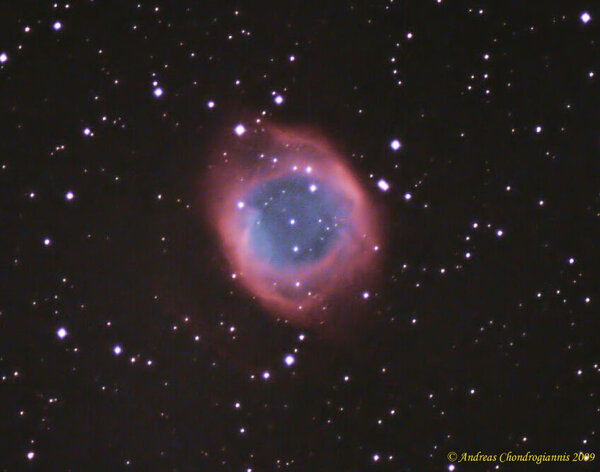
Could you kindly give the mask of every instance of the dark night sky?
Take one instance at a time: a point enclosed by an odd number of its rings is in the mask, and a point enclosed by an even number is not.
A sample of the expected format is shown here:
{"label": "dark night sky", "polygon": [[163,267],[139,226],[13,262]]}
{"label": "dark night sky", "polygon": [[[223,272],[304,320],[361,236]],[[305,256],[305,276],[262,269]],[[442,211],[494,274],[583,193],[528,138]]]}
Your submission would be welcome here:
{"label": "dark night sky", "polygon": [[[93,1],[10,1],[0,3],[0,196],[0,421],[0,470],[320,471],[389,471],[597,470],[599,457],[592,464],[449,463],[448,453],[600,453],[600,369],[597,250],[599,228],[600,8],[590,0],[555,2],[424,1],[322,2],[300,1]],[[379,224],[385,230],[384,261],[372,275],[379,283],[366,300],[359,290],[347,290],[362,320],[360,330],[337,323],[334,315],[324,329],[295,327],[271,316],[237,283],[201,209],[210,156],[227,149],[239,122],[250,126],[258,117],[265,123],[308,126],[328,137],[348,160],[372,199],[385,210]]]}

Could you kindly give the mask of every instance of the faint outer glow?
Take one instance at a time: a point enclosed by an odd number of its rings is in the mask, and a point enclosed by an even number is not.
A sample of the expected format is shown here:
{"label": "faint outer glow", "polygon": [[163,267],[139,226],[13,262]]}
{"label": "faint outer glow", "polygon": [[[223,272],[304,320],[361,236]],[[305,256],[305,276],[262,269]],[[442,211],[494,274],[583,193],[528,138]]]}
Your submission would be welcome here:
{"label": "faint outer glow", "polygon": [[284,100],[282,96],[280,95],[276,95],[274,99],[275,104],[280,105],[282,104]]}
{"label": "faint outer glow", "polygon": [[74,193],[72,191],[68,191],[65,196],[65,197],[68,201],[73,200],[74,196]]}
{"label": "faint outer glow", "polygon": [[585,12],[581,14],[580,18],[583,23],[586,24],[591,20],[591,15],[587,12]]}
{"label": "faint outer glow", "polygon": [[208,102],[207,105],[208,108],[211,109],[215,107],[215,102],[211,100],[211,101]]}
{"label": "faint outer glow", "polygon": [[68,334],[67,330],[63,327],[62,327],[57,330],[57,335],[60,339],[64,339],[67,335]]}
{"label": "faint outer glow", "polygon": [[293,355],[286,355],[284,359],[285,364],[288,366],[290,366],[294,364],[295,363],[295,359]]}
{"label": "faint outer glow", "polygon": [[239,209],[243,209],[245,205],[246,204],[242,201],[239,201],[237,204],[237,208]]}
{"label": "faint outer glow", "polygon": [[390,146],[392,150],[396,151],[400,149],[401,148],[401,144],[399,140],[397,139],[395,139],[391,141]]}
{"label": "faint outer glow", "polygon": [[384,191],[384,192],[388,191],[390,187],[389,183],[384,180],[385,179],[380,179],[377,184],[380,190]]}
{"label": "faint outer glow", "polygon": [[156,87],[153,92],[154,96],[158,98],[162,96],[163,94],[163,89],[159,87]]}
{"label": "faint outer glow", "polygon": [[[347,266],[356,272],[369,270],[378,260],[369,250],[372,246],[371,236],[378,236],[379,230],[371,219],[376,217],[369,213],[371,204],[349,169],[345,168],[342,158],[326,144],[322,144],[286,130],[253,127],[246,130],[242,123],[234,121],[229,129],[236,134],[230,136],[235,141],[246,141],[235,138],[242,130],[249,131],[252,139],[263,139],[265,149],[258,149],[263,163],[260,174],[248,173],[245,159],[251,158],[241,149],[239,158],[235,156],[227,158],[239,160],[239,177],[233,178],[225,172],[217,172],[216,176],[224,180],[214,184],[226,187],[227,200],[217,198],[207,206],[219,215],[217,228],[233,272],[238,273],[241,283],[258,297],[275,314],[293,318],[293,323],[306,324],[314,312],[316,316],[329,316],[329,311],[323,308],[327,303],[321,301],[321,295],[334,298],[340,297],[344,287],[326,273],[335,269],[337,261],[347,263],[342,258],[349,254]],[[352,224],[342,228],[340,238],[327,256],[303,267],[298,276],[291,271],[287,273],[259,259],[252,249],[246,230],[253,211],[246,199],[250,190],[264,179],[288,175],[302,176],[304,191],[313,192],[329,191],[326,184],[312,179],[323,176],[326,181],[331,180],[333,189],[344,193],[340,196],[348,199],[348,205],[358,208],[352,215]],[[284,245],[283,250],[292,261],[302,260],[296,256],[307,257],[311,248],[304,244],[302,232]],[[303,224],[298,214],[288,213],[282,223],[292,231]],[[341,237],[360,238],[360,244],[345,244]],[[271,165],[273,155],[277,155],[279,159],[278,165]],[[363,290],[353,291],[357,299]],[[219,151],[217,156],[220,162],[224,152]],[[325,226],[318,226],[319,231],[324,231]],[[262,376],[263,372],[259,371],[256,376]],[[284,352],[279,362],[284,360]],[[239,205],[246,200],[245,206]]]}
{"label": "faint outer glow", "polygon": [[120,355],[122,353],[122,349],[121,346],[117,345],[113,348],[114,355]]}
{"label": "faint outer glow", "polygon": [[53,29],[56,31],[60,30],[62,27],[62,25],[60,21],[56,21],[53,25]]}
{"label": "faint outer glow", "polygon": [[241,124],[238,124],[235,128],[234,130],[235,132],[238,136],[242,136],[246,131],[245,127]]}
{"label": "faint outer glow", "polygon": [[29,451],[27,454],[27,458],[28,460],[32,460],[35,456],[35,453],[33,451]]}
{"label": "faint outer glow", "polygon": [[4,63],[7,62],[8,58],[7,54],[5,53],[1,53],[0,56],[0,63]]}

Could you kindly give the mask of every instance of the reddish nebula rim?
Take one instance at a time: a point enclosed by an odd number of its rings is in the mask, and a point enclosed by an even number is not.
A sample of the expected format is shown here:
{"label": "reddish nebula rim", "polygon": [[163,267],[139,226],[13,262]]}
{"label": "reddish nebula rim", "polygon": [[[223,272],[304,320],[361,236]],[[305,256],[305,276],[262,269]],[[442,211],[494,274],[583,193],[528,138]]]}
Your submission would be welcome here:
{"label": "reddish nebula rim", "polygon": [[[377,267],[381,250],[381,233],[377,209],[347,161],[324,139],[308,132],[269,126],[260,126],[240,134],[236,132],[222,144],[209,173],[206,187],[208,216],[214,228],[220,245],[229,263],[231,276],[259,301],[268,312],[296,324],[304,325],[323,322],[341,305],[350,308],[361,300],[363,291],[372,284],[377,274]],[[297,176],[325,185],[330,195],[335,195],[342,216],[335,235],[319,257],[301,263],[282,265],[267,261],[253,248],[253,235],[246,200],[260,185]]]}

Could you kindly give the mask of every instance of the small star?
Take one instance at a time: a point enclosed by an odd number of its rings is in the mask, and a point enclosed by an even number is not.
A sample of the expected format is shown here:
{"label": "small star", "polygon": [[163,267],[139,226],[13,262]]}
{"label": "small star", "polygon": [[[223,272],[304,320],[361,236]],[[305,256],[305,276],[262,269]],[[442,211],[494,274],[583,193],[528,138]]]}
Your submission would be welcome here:
{"label": "small star", "polygon": [[246,132],[246,128],[241,124],[239,124],[235,127],[234,132],[237,134],[235,135],[241,136]]}
{"label": "small star", "polygon": [[68,334],[67,330],[63,327],[62,327],[57,330],[57,335],[60,339],[64,339],[67,335]]}
{"label": "small star", "polygon": [[390,187],[389,183],[383,179],[380,179],[377,184],[380,190],[384,192],[388,191]]}
{"label": "small star", "polygon": [[587,24],[592,19],[590,14],[587,12],[585,12],[581,14],[580,19],[584,24]]}
{"label": "small star", "polygon": [[295,363],[295,359],[293,355],[289,354],[285,356],[284,361],[284,362],[288,367],[293,365]]}
{"label": "small star", "polygon": [[401,142],[397,139],[395,139],[391,141],[390,146],[392,150],[396,151],[400,149],[401,147]]}
{"label": "small star", "polygon": [[53,25],[53,29],[56,31],[59,31],[62,27],[62,23],[60,21],[56,21]]}

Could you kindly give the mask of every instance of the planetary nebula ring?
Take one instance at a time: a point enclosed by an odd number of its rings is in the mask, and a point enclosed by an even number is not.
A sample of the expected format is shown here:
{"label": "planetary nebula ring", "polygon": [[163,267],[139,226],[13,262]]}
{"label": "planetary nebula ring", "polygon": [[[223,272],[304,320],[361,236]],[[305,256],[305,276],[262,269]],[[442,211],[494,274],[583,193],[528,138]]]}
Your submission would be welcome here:
{"label": "planetary nebula ring", "polygon": [[363,288],[372,282],[380,244],[380,233],[377,221],[377,211],[344,158],[322,139],[310,134],[279,128],[262,126],[252,130],[234,133],[226,151],[221,150],[209,178],[208,210],[223,250],[231,266],[232,275],[272,313],[292,322],[303,324],[324,320],[341,302],[355,300],[358,285]]}

